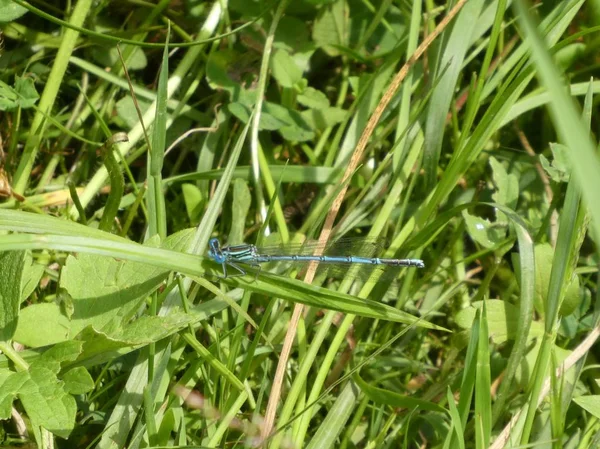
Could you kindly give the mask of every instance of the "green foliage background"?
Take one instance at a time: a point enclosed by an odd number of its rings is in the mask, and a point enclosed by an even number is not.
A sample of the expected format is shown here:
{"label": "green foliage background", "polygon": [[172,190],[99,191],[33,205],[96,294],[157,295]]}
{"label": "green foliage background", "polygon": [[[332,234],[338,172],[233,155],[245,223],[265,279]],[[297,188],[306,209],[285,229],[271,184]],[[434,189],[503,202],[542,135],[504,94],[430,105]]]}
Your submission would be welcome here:
{"label": "green foliage background", "polygon": [[[0,394],[0,444],[69,447],[239,447],[376,448],[600,447],[600,413],[594,344],[598,336],[597,237],[600,231],[600,163],[595,140],[599,1],[569,0],[533,4],[514,0],[450,2],[329,0],[276,1],[40,2],[0,0],[0,196]],[[387,241],[381,256],[421,258],[427,267],[399,270],[392,281],[377,276],[319,276],[309,285],[296,278],[299,272],[269,266],[241,277],[219,278],[223,271],[206,256],[208,239],[216,236],[225,244],[289,245],[318,237],[336,196],[348,186],[333,231],[335,237],[364,237],[371,242]],[[411,68],[371,135],[360,166],[346,183],[342,179],[369,119],[406,61]],[[461,11],[415,62],[409,58],[457,3]],[[273,385],[285,338],[294,338],[280,394]],[[297,329],[286,337],[295,303],[306,305]],[[267,404],[276,405],[273,432],[264,420]]]}

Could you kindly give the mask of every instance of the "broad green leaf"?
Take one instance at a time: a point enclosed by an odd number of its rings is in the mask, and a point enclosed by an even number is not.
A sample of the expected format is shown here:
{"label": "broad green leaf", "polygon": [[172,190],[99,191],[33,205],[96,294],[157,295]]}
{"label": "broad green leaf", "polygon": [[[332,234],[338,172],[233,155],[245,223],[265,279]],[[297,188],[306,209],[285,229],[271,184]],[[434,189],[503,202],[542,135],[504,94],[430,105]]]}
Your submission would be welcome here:
{"label": "broad green leaf", "polygon": [[247,53],[241,54],[227,48],[226,50],[214,51],[210,53],[206,66],[206,76],[212,89],[223,89],[229,92],[234,101],[239,101],[237,97],[243,89],[242,85],[248,85],[245,81],[253,81],[254,74],[257,70],[257,56],[252,53]]}
{"label": "broad green leaf", "polygon": [[585,295],[581,294],[580,287],[579,277],[574,274],[572,278],[570,283],[567,285],[564,297],[561,304],[560,310],[559,312],[561,316],[568,316],[572,314],[581,304],[585,298]]}
{"label": "broad green leaf", "polygon": [[325,93],[312,87],[308,86],[302,92],[297,95],[297,99],[298,103],[311,109],[318,108],[322,109],[330,107],[330,103]]}
{"label": "broad green leaf", "polygon": [[15,86],[14,88],[2,81],[0,81],[0,110],[9,111],[19,108],[31,108],[37,101],[39,97],[34,85],[34,80],[30,77],[23,77],[15,76]]}
{"label": "broad green leaf", "polygon": [[575,397],[573,401],[582,408],[587,411],[597,419],[600,419],[600,395],[587,395],[583,396]]}
{"label": "broad green leaf", "polygon": [[[531,382],[531,377],[534,372],[534,368],[540,355],[540,348],[542,343],[542,339],[538,338],[535,343],[528,351],[521,361],[519,368],[515,377],[519,387],[523,388],[527,388],[529,382]],[[554,345],[552,349],[555,354],[557,365],[561,365],[567,357],[572,354],[572,351]],[[574,383],[576,382],[575,375],[575,370],[571,369],[563,374],[564,378],[563,382]]]}
{"label": "broad green leaf", "polygon": [[290,125],[282,127],[279,132],[287,141],[294,142],[302,142],[307,141],[313,139],[315,135],[313,131],[307,129],[299,126]]}
{"label": "broad green leaf", "polygon": [[556,143],[551,143],[550,148],[553,154],[553,160],[550,162],[544,155],[540,155],[540,160],[541,164],[544,169],[552,179],[554,182],[568,182],[570,175],[570,163],[568,157],[569,148],[564,145]]}
{"label": "broad green leaf", "polygon": [[348,29],[348,6],[346,1],[342,0],[336,0],[336,1],[322,8],[314,23],[312,36],[315,43],[325,51],[330,56],[338,56],[340,53],[338,46],[347,47],[347,35],[344,31]]}
{"label": "broad green leaf", "polygon": [[[102,66],[108,67],[112,67],[121,62],[117,49],[113,46],[108,47],[104,46],[94,46],[92,49],[92,58]],[[131,54],[126,59],[127,69],[132,71],[145,69],[148,63],[145,52],[140,47],[134,47]]]}
{"label": "broad green leaf", "polygon": [[[519,182],[518,177],[514,174],[507,172],[503,164],[499,162],[493,157],[490,158],[490,163],[493,173],[493,178],[496,190],[492,196],[494,201],[515,210],[516,208],[519,195]],[[497,220],[504,223],[507,222],[506,216],[498,210],[497,215]]]}
{"label": "broad green leaf", "polygon": [[233,185],[233,200],[231,212],[232,213],[231,226],[228,239],[228,244],[238,244],[243,243],[244,237],[244,232],[246,224],[246,220],[252,201],[252,196],[246,182],[240,179],[235,179]]}
{"label": "broad green leaf", "polygon": [[30,108],[36,103],[39,98],[39,95],[35,87],[33,78],[28,76],[23,77],[15,76],[15,90],[18,96],[18,106],[24,109]]}
{"label": "broad green leaf", "polygon": [[81,363],[85,362],[86,366],[104,363],[116,357],[132,350],[158,341],[176,333],[189,326],[204,320],[230,306],[227,302],[220,299],[213,299],[193,308],[187,313],[176,308],[168,315],[164,317],[152,316],[144,316],[121,328],[116,330],[111,335],[96,330],[89,326],[76,337],[84,343],[83,350],[76,362]]}
{"label": "broad green leaf", "polygon": [[[133,127],[139,120],[137,112],[134,104],[133,99],[130,95],[127,95],[122,98],[116,103],[116,109],[118,117],[124,121],[127,127]],[[142,100],[138,96],[137,101],[142,114],[143,114],[147,111],[151,104],[149,101]]]}
{"label": "broad green leaf", "polygon": [[190,224],[194,225],[198,223],[200,219],[201,212],[200,208],[202,204],[203,200],[202,193],[200,189],[195,185],[190,183],[182,183],[181,188],[182,192],[187,214]]}
{"label": "broad green leaf", "polygon": [[322,131],[337,124],[342,122],[347,116],[348,112],[343,109],[335,107],[327,107],[323,108],[315,108],[300,112],[302,117],[312,129]]}
{"label": "broad green leaf", "polygon": [[[59,305],[52,303],[40,303],[33,304],[21,310],[19,321],[14,337],[14,340],[26,346],[33,348],[41,347],[58,343],[69,339],[70,320],[62,311]],[[39,326],[41,322],[44,326]]]}
{"label": "broad green leaf", "polygon": [[0,80],[0,111],[9,111],[14,109],[17,107],[18,97],[16,93],[12,87]]}
{"label": "broad green leaf", "polygon": [[64,382],[64,390],[73,395],[84,394],[94,389],[94,381],[88,371],[83,367],[75,367],[64,374],[62,378]]}
{"label": "broad green leaf", "polygon": [[[269,113],[265,110],[262,111],[259,127],[260,130],[278,130],[292,122],[289,120],[284,120]],[[251,115],[251,111],[250,107],[239,102],[234,102],[227,105],[228,111],[244,123],[248,123]]]}
{"label": "broad green leaf", "polygon": [[[500,344],[514,339],[516,333],[519,320],[519,309],[515,306],[502,300],[486,300],[486,312],[488,323],[489,335],[495,343]],[[459,311],[455,318],[457,325],[464,329],[471,329],[478,309],[482,307],[482,302],[480,301],[474,303],[469,307]],[[531,326],[528,338],[532,339],[543,335],[543,325],[539,322],[533,322]]]}
{"label": "broad green leaf", "polygon": [[27,8],[21,6],[10,0],[0,0],[0,23],[6,23],[11,22],[19,18],[28,12]]}
{"label": "broad green leaf", "polygon": [[462,214],[465,220],[465,221],[469,235],[474,241],[489,249],[495,247],[506,238],[507,227],[501,223],[500,224],[492,223],[488,220],[480,217],[471,215],[467,211],[463,211]]}
{"label": "broad green leaf", "polygon": [[[265,102],[261,116],[259,129],[264,130],[276,130],[280,132],[285,139],[294,142],[310,140],[314,137],[314,133],[307,122],[299,112],[286,108],[274,103],[269,102]],[[244,123],[248,123],[251,113],[251,108],[239,102],[229,104],[227,109]]]}
{"label": "broad green leaf", "polygon": [[25,251],[9,251],[0,253],[0,271],[1,275],[0,288],[0,341],[9,341],[13,336],[17,327],[19,312],[19,308],[21,301],[21,282],[23,271],[25,255]]}
{"label": "broad green leaf", "polygon": [[275,37],[274,47],[277,48],[286,50],[292,54],[298,51],[303,51],[309,46],[313,46],[313,43],[309,41],[310,34],[307,22],[291,15],[287,15],[282,17],[276,30]]}
{"label": "broad green leaf", "polygon": [[296,64],[294,60],[288,52],[283,50],[277,50],[273,55],[270,61],[271,69],[273,77],[276,79],[279,85],[285,88],[293,88],[302,80],[302,71]]}
{"label": "broad green leaf", "polygon": [[121,261],[110,258],[81,253],[82,254],[68,256],[61,278],[61,286],[67,290],[73,299],[74,309],[71,325],[70,335],[74,336],[87,326],[92,325],[99,330],[116,327],[129,320],[136,312],[146,297],[158,287],[168,275],[169,271],[146,264],[126,261]]}
{"label": "broad green leaf", "polygon": [[22,282],[21,302],[25,301],[37,287],[44,273],[45,267],[44,265],[36,263],[33,259],[30,251],[27,251],[25,255]]}
{"label": "broad green leaf", "polygon": [[[72,299],[74,310],[72,315],[69,336],[73,336],[89,325],[93,326],[96,330],[105,332],[118,331],[122,325],[131,319],[147,296],[157,288],[169,274],[170,270],[143,263],[119,260],[107,257],[100,257],[90,254],[81,253],[76,256],[69,255],[61,276],[61,286],[67,290]],[[191,237],[191,231],[186,230],[171,236],[164,243],[163,248],[181,249]],[[156,239],[147,242],[149,247]]]}

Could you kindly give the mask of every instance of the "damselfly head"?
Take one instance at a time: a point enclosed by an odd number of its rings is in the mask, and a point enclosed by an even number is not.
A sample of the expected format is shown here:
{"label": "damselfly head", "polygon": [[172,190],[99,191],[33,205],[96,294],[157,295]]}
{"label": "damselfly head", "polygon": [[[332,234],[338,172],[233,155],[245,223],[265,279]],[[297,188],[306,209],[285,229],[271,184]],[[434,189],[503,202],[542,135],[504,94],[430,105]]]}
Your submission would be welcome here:
{"label": "damselfly head", "polygon": [[225,259],[225,257],[221,249],[219,240],[216,238],[211,238],[209,241],[209,246],[208,255],[218,263],[223,263]]}

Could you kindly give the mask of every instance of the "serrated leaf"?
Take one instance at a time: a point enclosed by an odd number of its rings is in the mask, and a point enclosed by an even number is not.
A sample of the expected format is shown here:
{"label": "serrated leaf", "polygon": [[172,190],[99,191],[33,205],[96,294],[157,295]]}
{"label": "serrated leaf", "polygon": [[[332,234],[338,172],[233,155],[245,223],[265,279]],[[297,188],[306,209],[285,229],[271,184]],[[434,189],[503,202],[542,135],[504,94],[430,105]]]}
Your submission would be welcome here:
{"label": "serrated leaf", "polygon": [[18,396],[32,422],[45,428],[54,434],[63,438],[67,438],[73,429],[75,422],[75,417],[77,409],[75,399],[63,389],[63,383],[57,379],[56,373],[45,367],[32,365],[28,373],[29,377],[18,392]]}
{"label": "serrated leaf", "polygon": [[5,111],[9,111],[17,107],[17,100],[18,98],[16,93],[12,87],[0,80],[0,110]]}
{"label": "serrated leaf", "polygon": [[74,308],[69,336],[73,336],[88,325],[92,325],[99,330],[106,329],[110,326],[118,326],[132,317],[146,297],[158,287],[169,274],[167,270],[140,263],[120,261],[109,258],[85,254],[74,256],[70,255],[67,259],[61,278],[61,287],[66,289],[72,297]]}
{"label": "serrated leaf", "polygon": [[568,176],[571,171],[571,166],[568,154],[570,150],[567,146],[559,143],[550,143],[550,148],[552,152],[553,156],[552,165],[558,170],[562,172]]}
{"label": "serrated leaf", "polygon": [[286,126],[279,130],[280,134],[288,141],[293,142],[302,142],[310,140],[314,138],[315,136],[314,132],[301,127],[295,126]]}
{"label": "serrated leaf", "polygon": [[287,123],[278,130],[285,139],[294,142],[299,142],[309,140],[314,137],[314,133],[309,125],[298,111],[292,110],[273,103],[267,102],[264,106],[264,111],[281,122]]}
{"label": "serrated leaf", "polygon": [[44,353],[30,365],[29,370],[13,373],[7,377],[0,390],[0,417],[6,417],[6,413],[10,413],[10,406],[15,397],[18,396],[28,416],[34,425],[41,426],[60,437],[67,439],[74,427],[77,408],[75,400],[64,388],[64,383],[56,376],[60,370],[61,363],[75,360],[80,352],[82,346],[80,342],[71,342],[56,345]]}
{"label": "serrated leaf", "polygon": [[0,254],[0,271],[2,279],[0,283],[0,341],[7,341],[12,338],[17,327],[21,297],[21,282],[25,255],[25,251],[7,251]]}
{"label": "serrated leaf", "polygon": [[539,157],[541,165],[544,170],[550,177],[554,182],[566,182],[568,179],[563,172],[560,171],[553,167],[550,161],[542,154],[540,154]]}

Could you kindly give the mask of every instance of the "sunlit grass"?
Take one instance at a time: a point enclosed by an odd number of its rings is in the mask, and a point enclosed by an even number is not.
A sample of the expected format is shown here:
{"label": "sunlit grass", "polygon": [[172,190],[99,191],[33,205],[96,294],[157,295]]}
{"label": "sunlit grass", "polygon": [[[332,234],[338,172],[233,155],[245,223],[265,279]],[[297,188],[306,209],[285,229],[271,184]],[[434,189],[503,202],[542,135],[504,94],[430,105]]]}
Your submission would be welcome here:
{"label": "sunlit grass", "polygon": [[[470,0],[438,5],[428,2],[253,2],[97,4],[82,0],[72,6],[17,2],[1,10],[3,47],[0,51],[0,196],[0,387],[0,443],[64,447],[159,447],[380,448],[594,447],[600,444],[594,358],[586,359],[599,333],[596,287],[600,168],[593,131],[595,127],[595,9],[579,0],[532,6],[524,2]],[[267,269],[221,280],[222,270],[205,254],[210,237],[232,244],[323,238],[330,230],[333,236],[368,236],[389,242],[381,257],[424,259],[425,269],[402,269],[395,282],[318,276],[311,283]]]}

